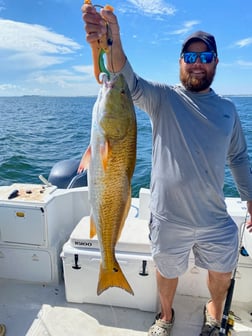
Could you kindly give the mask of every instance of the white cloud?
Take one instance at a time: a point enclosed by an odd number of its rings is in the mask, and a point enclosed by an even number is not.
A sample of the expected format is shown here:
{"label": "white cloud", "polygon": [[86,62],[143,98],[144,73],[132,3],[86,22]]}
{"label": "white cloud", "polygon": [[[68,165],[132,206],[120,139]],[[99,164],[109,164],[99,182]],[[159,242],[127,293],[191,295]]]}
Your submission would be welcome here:
{"label": "white cloud", "polygon": [[79,75],[80,76],[73,75],[73,73],[67,70],[56,70],[54,71],[50,71],[50,73],[46,72],[46,73],[42,72],[33,74],[31,79],[33,83],[38,83],[44,85],[49,85],[53,83],[53,85],[57,87],[62,88],[71,87],[72,83],[76,83],[78,81],[82,81],[83,77]]}
{"label": "white cloud", "polygon": [[[56,56],[50,55],[46,55],[33,53],[28,51],[26,52],[11,52],[5,53],[6,57],[8,54],[8,60],[4,63],[0,64],[0,69],[4,70],[4,67],[10,68],[7,70],[12,72],[15,71],[20,71],[22,72],[40,68],[46,68],[53,65],[60,64],[64,62],[64,59]],[[0,54],[1,56],[1,52],[0,50]]]}
{"label": "white cloud", "polygon": [[190,20],[192,21],[188,21],[184,22],[184,23],[181,28],[176,30],[172,32],[171,33],[171,34],[178,35],[183,35],[189,33],[194,26],[200,24],[200,21],[196,20]]}
{"label": "white cloud", "polygon": [[220,67],[225,68],[233,68],[239,66],[240,69],[252,69],[252,61],[245,61],[241,59],[237,59],[239,60],[236,60],[232,62],[228,63],[222,62],[219,64]]}
{"label": "white cloud", "polygon": [[34,88],[28,89],[25,87],[21,85],[7,83],[5,84],[0,85],[0,95],[3,96],[18,96],[28,94],[43,94],[42,90],[38,88]]}
{"label": "white cloud", "polygon": [[0,38],[0,50],[9,50],[21,52],[28,52],[39,54],[66,54],[73,53],[75,50],[80,49],[80,45],[68,38],[64,36],[51,31],[46,27],[39,25],[35,25],[19,22],[8,20],[0,19],[0,29],[1,33]]}
{"label": "white cloud", "polygon": [[4,84],[0,85],[0,92],[7,92],[5,91],[16,89],[17,86],[13,84],[5,83],[7,84]]}
{"label": "white cloud", "polygon": [[55,95],[64,95],[77,96],[92,95],[98,92],[99,86],[94,78],[93,74],[89,73],[85,74],[75,72],[70,70],[54,70],[49,72],[45,71],[41,71],[33,74],[27,79],[26,83],[26,87],[32,86],[38,87],[43,90],[43,94],[48,95],[54,94]]}
{"label": "white cloud", "polygon": [[249,61],[239,60],[238,59],[237,64],[245,68],[252,68],[252,61]]}
{"label": "white cloud", "polygon": [[135,8],[139,10],[143,13],[150,15],[173,15],[176,11],[175,7],[166,3],[165,1],[161,0],[129,0],[129,1]]}
{"label": "white cloud", "polygon": [[93,76],[93,65],[89,65],[85,66],[86,65],[81,65],[79,66],[73,66],[73,68],[76,72],[80,72],[88,75]]}
{"label": "white cloud", "polygon": [[240,40],[236,42],[235,41],[235,45],[241,48],[245,47],[251,44],[252,44],[252,37],[248,37],[250,38],[245,38]]}
{"label": "white cloud", "polygon": [[[10,95],[39,94],[50,95],[54,92],[57,95],[84,95],[85,82],[94,81],[90,87],[94,90],[96,83],[94,79],[92,66],[80,67],[76,66],[69,67],[69,64],[79,56],[76,52],[83,47],[66,36],[56,33],[44,26],[24,23],[15,21],[0,19],[0,71],[1,75],[0,84],[0,95]],[[64,63],[68,70],[58,69],[60,64],[60,68],[64,68]],[[89,90],[86,94],[90,94]]]}
{"label": "white cloud", "polygon": [[0,53],[1,61],[0,68],[2,73],[8,71],[12,72],[14,71],[18,72],[19,71],[23,72],[32,69],[44,68],[63,63],[81,47],[79,44],[65,36],[54,32],[43,26],[39,25],[34,25],[10,20],[0,19]]}
{"label": "white cloud", "polygon": [[8,83],[0,84],[0,96],[12,96],[29,95],[33,94],[51,96],[51,95],[58,96],[86,96],[97,95],[99,88],[99,86],[94,78],[93,74],[88,72],[83,74],[81,70],[78,74],[73,68],[69,70],[59,70],[43,71],[43,70],[31,73],[25,78],[22,82],[18,81],[15,83]]}

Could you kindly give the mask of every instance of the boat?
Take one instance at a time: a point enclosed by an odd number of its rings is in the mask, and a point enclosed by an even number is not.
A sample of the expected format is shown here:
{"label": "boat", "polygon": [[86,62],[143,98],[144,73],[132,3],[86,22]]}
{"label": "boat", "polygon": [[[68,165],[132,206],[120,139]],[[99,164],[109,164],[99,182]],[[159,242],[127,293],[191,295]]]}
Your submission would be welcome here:
{"label": "boat", "polygon": [[[117,257],[134,291],[133,296],[118,288],[110,288],[97,297],[96,291],[99,257],[99,247],[95,236],[92,241],[88,236],[89,216],[88,189],[85,176],[75,175],[78,163],[74,160],[66,160],[53,168],[47,180],[41,175],[37,184],[17,183],[0,187],[0,323],[6,324],[6,336],[64,336],[95,335],[145,336],[159,308],[158,294],[155,279],[155,267],[152,261],[148,236],[149,200],[150,194],[149,189],[141,188],[138,197],[132,199],[131,208],[123,232],[117,247]],[[176,317],[172,336],[192,336],[199,335],[203,320],[203,308],[208,299],[208,292],[206,286],[206,272],[195,266],[191,255],[187,273],[181,277],[174,303],[174,308]],[[251,289],[252,267],[252,234],[245,230],[241,241],[243,246],[240,252],[236,273],[234,293],[231,307],[234,327],[230,329],[230,335],[252,336],[252,293]],[[246,215],[246,204],[238,198],[226,198],[227,208],[242,233]]]}

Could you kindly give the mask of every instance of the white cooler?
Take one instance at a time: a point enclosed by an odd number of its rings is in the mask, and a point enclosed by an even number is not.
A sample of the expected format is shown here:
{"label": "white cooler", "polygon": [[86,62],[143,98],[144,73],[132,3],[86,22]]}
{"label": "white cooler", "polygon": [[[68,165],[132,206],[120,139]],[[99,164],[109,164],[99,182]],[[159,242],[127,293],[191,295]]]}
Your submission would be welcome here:
{"label": "white cooler", "polygon": [[111,305],[130,308],[134,308],[146,311],[156,312],[158,308],[158,297],[154,265],[151,255],[149,237],[148,221],[135,218],[126,221],[122,234],[116,248],[116,256],[122,270],[134,292],[134,296],[119,288],[113,287],[106,290],[101,295],[97,296],[97,287],[100,264],[100,252],[96,235],[93,239],[89,239],[89,217],[84,217],[78,224],[72,233],[69,240],[65,244],[61,255],[63,262],[63,266],[65,283],[66,299],[69,302],[82,303],[92,303],[106,305]]}
{"label": "white cooler", "polygon": [[252,232],[251,232],[245,227],[244,231],[243,242],[245,248],[251,259],[252,259]]}

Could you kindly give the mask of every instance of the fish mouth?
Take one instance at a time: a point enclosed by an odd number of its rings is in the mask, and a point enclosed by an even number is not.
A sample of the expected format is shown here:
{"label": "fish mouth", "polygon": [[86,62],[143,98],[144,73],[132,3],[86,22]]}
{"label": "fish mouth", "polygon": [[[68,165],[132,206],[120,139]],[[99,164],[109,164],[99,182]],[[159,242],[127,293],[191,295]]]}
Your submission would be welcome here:
{"label": "fish mouth", "polygon": [[108,75],[106,73],[103,73],[100,75],[100,79],[104,87],[109,89],[113,88],[116,83],[120,80],[120,75],[117,75],[112,78],[114,79],[109,79]]}
{"label": "fish mouth", "polygon": [[117,76],[113,79],[111,81],[106,73],[103,73],[100,75],[102,84],[107,88],[112,88],[114,84],[118,78],[118,76]]}
{"label": "fish mouth", "polygon": [[108,74],[107,74],[103,72],[101,74],[100,72],[99,79],[101,82],[101,83],[106,85],[109,81]]}

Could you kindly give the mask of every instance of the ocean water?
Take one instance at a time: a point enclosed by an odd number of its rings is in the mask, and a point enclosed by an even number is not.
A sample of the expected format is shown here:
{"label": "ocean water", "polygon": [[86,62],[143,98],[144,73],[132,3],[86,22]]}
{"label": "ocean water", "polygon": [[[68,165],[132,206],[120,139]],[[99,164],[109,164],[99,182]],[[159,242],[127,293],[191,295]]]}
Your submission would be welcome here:
{"label": "ocean water", "polygon": [[[59,161],[74,158],[79,160],[89,143],[91,123],[92,107],[97,97],[55,97],[25,96],[23,97],[0,97],[0,185],[8,185],[14,183],[41,183],[37,176],[41,174],[47,178],[53,165]],[[132,182],[133,196],[137,196],[141,187],[148,188],[150,181],[151,159],[151,128],[148,116],[136,108],[138,127],[137,162]],[[252,161],[252,97],[242,97],[235,96],[230,97],[235,103],[240,116],[248,146],[249,154]],[[224,190],[225,196],[238,196],[232,177],[227,168],[226,173]]]}

